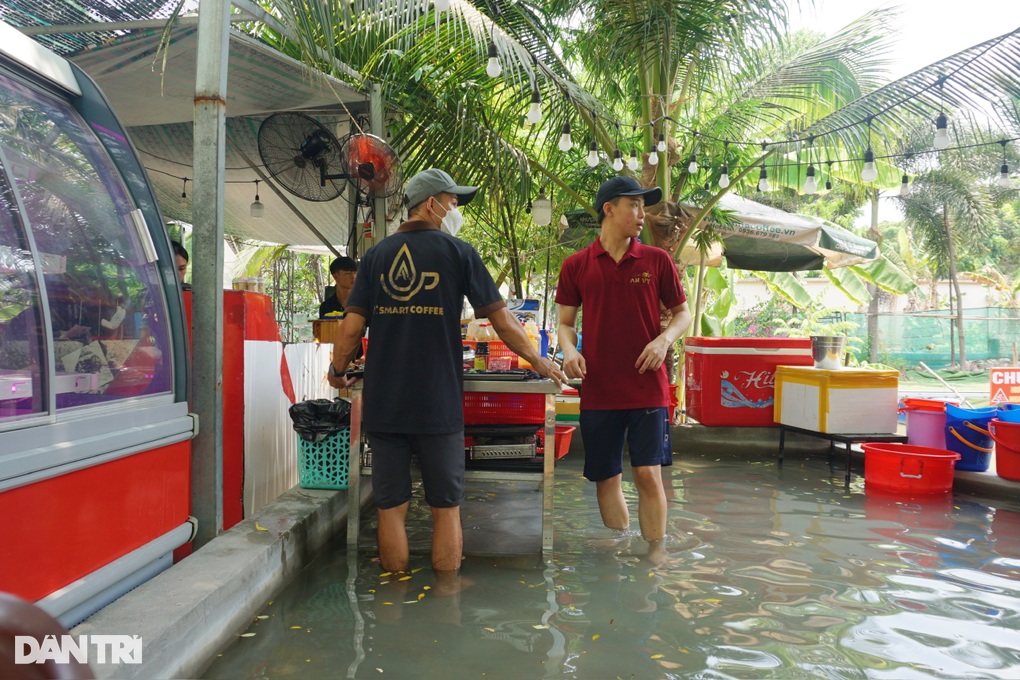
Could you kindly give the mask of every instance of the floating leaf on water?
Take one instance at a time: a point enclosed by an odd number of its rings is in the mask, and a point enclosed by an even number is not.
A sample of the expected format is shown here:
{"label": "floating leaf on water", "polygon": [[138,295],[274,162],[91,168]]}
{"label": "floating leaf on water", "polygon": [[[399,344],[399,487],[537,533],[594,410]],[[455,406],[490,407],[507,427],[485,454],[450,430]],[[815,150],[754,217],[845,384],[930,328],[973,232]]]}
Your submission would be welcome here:
{"label": "floating leaf on water", "polygon": [[599,634],[595,634],[591,636],[591,639],[594,641],[598,640],[600,637],[600,635]]}
{"label": "floating leaf on water", "polygon": [[412,574],[417,573],[423,569],[424,568],[419,567],[419,568],[412,569],[410,573]]}
{"label": "floating leaf on water", "polygon": [[244,633],[239,636],[242,637],[246,637],[244,638],[250,637],[254,637],[256,634],[257,633],[249,632],[248,633]]}
{"label": "floating leaf on water", "polygon": [[391,605],[394,603],[387,601],[386,601],[381,604],[387,605]]}
{"label": "floating leaf on water", "polygon": [[303,627],[304,626],[294,625],[289,628],[291,629],[302,629]]}
{"label": "floating leaf on water", "polygon": [[389,571],[379,574],[380,578],[383,578],[388,577],[392,575],[392,572],[387,572]]}
{"label": "floating leaf on water", "polygon": [[259,615],[255,617],[255,618],[259,620],[264,620],[269,618],[268,615]]}
{"label": "floating leaf on water", "polygon": [[660,659],[664,657],[664,655],[660,653],[659,654],[655,654],[651,655],[650,659]]}
{"label": "floating leaf on water", "polygon": [[484,630],[491,633],[494,633],[495,631],[494,629],[489,627],[485,627]]}
{"label": "floating leaf on water", "polygon": [[417,598],[419,601],[423,599],[425,597],[425,593],[420,593],[417,597]]}
{"label": "floating leaf on water", "polygon": [[544,624],[533,624],[532,628],[541,630],[542,629],[548,629],[549,627],[548,625]]}
{"label": "floating leaf on water", "polygon": [[406,575],[401,577],[397,580],[401,581],[404,581],[409,580],[412,578],[411,575]]}
{"label": "floating leaf on water", "polygon": [[427,591],[430,590],[431,590],[431,586],[425,585],[424,587],[423,585],[423,590]]}

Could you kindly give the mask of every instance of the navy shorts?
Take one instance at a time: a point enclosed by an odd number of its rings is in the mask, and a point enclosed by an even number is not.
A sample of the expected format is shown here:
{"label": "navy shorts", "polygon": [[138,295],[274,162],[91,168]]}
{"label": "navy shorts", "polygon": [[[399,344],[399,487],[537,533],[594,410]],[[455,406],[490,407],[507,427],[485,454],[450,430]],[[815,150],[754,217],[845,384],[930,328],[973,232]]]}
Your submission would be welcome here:
{"label": "navy shorts", "polygon": [[581,410],[579,422],[585,453],[584,476],[591,481],[602,481],[623,473],[624,442],[629,447],[631,467],[672,465],[671,433],[667,407],[617,410]]}
{"label": "navy shorts", "polygon": [[372,452],[372,486],[377,506],[382,509],[394,508],[409,501],[412,494],[411,462],[413,454],[418,458],[427,505],[436,508],[460,507],[464,499],[465,443],[463,430],[455,433],[437,434],[421,434],[365,433]]}

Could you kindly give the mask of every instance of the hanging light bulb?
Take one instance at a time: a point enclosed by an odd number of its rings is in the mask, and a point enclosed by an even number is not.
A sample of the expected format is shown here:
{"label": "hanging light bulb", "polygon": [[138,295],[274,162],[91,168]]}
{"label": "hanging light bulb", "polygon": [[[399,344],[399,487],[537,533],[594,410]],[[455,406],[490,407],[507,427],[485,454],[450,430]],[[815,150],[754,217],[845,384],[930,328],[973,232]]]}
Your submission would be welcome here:
{"label": "hanging light bulb", "polygon": [[808,165],[806,172],[806,177],[803,186],[803,193],[809,195],[814,195],[817,191],[816,171],[814,165]]}
{"label": "hanging light bulb", "polygon": [[252,218],[257,219],[263,218],[264,212],[264,205],[260,200],[258,189],[258,187],[260,180],[255,180],[256,190],[255,199],[250,205],[249,211]]}
{"label": "hanging light bulb", "polygon": [[450,0],[433,0],[433,4],[436,12],[447,12],[450,8]]}
{"label": "hanging light bulb", "polygon": [[941,150],[946,148],[949,146],[950,140],[948,132],[948,119],[944,113],[940,113],[936,120],[936,131],[933,144],[935,149]]}
{"label": "hanging light bulb", "polygon": [[552,215],[552,205],[551,200],[547,197],[543,188],[532,204],[532,219],[535,224],[539,226],[546,226],[551,223]]}
{"label": "hanging light bulb", "polygon": [[658,152],[661,153],[665,152],[667,148],[664,133],[660,132],[658,137],[657,148]]}
{"label": "hanging light bulb", "polygon": [[763,162],[760,170],[759,181],[757,187],[759,191],[766,192],[770,191],[771,187],[768,179],[768,175],[766,167]]}
{"label": "hanging light bulb", "polygon": [[728,171],[728,166],[724,165],[721,168],[721,173],[718,181],[718,185],[720,189],[727,189],[730,185],[730,179]]}
{"label": "hanging light bulb", "polygon": [[999,176],[997,180],[997,186],[1006,189],[1011,188],[1011,182],[1009,174],[1010,172],[1009,167],[1007,163],[1002,163]]}
{"label": "hanging light bulb", "polygon": [[561,135],[558,144],[559,151],[566,152],[571,151],[573,144],[571,137],[571,129],[569,121],[565,121],[563,125]]}
{"label": "hanging light bulb", "polygon": [[183,186],[181,195],[180,200],[180,208],[187,208],[187,201],[186,186],[189,178],[183,178]]}
{"label": "hanging light bulb", "polygon": [[870,147],[865,151],[864,158],[864,165],[861,174],[861,180],[865,182],[873,182],[877,179],[878,173],[875,164],[875,155],[872,149]]}
{"label": "hanging light bulb", "polygon": [[623,167],[622,152],[617,148],[614,152],[614,158],[612,163],[612,167],[616,172],[622,171]]}
{"label": "hanging light bulb", "polygon": [[542,103],[541,95],[536,85],[533,89],[532,93],[531,102],[526,118],[530,124],[536,124],[540,122],[542,118],[541,102]]}
{"label": "hanging light bulb", "polygon": [[647,161],[649,165],[656,166],[659,162],[659,158],[657,148],[654,144],[650,149],[648,156]]}
{"label": "hanging light bulb", "polygon": [[909,182],[909,176],[905,173],[902,175],[899,193],[900,197],[905,197],[909,195],[911,188]]}
{"label": "hanging light bulb", "polygon": [[1009,141],[1004,139],[1000,141],[1003,151],[1003,158],[999,176],[997,180],[997,185],[999,188],[1008,189],[1012,187],[1009,175],[1010,172],[1006,157],[1006,146]]}
{"label": "hanging light bulb", "polygon": [[586,163],[589,167],[593,168],[597,166],[599,162],[598,153],[598,147],[596,141],[592,140],[589,147],[589,151],[586,157]]}
{"label": "hanging light bulb", "polygon": [[639,161],[637,155],[636,148],[632,147],[629,158],[627,162],[628,168],[632,171],[637,171],[639,167]]}
{"label": "hanging light bulb", "polygon": [[826,191],[831,191],[833,187],[831,180],[832,175],[832,171],[833,161],[827,161],[828,170],[828,174],[825,186]]}
{"label": "hanging light bulb", "polygon": [[496,78],[500,76],[502,72],[502,67],[498,56],[498,52],[494,42],[490,41],[487,52],[488,58],[488,62],[486,68],[486,74],[491,78]]}
{"label": "hanging light bulb", "polygon": [[696,153],[692,153],[690,159],[687,169],[688,174],[696,174],[698,171],[698,166]]}

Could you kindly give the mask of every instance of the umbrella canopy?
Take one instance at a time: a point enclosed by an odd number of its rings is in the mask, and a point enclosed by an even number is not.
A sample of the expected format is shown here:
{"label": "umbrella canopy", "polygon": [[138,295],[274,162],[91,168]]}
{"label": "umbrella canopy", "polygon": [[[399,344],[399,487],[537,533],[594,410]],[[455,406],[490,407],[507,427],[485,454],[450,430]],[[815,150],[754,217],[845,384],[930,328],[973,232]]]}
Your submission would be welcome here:
{"label": "umbrella canopy", "polygon": [[[730,218],[725,224],[713,223],[714,228],[722,238],[722,246],[713,246],[706,255],[705,265],[718,266],[724,257],[731,268],[759,271],[787,272],[844,267],[878,259],[878,243],[856,235],[833,223],[811,216],[790,213],[743,198],[735,194],[725,194],[718,205]],[[561,218],[561,244],[584,248],[597,235],[599,226],[593,216],[584,209],[566,211]],[[680,265],[697,265],[702,258],[694,244],[688,243],[676,259]]]}
{"label": "umbrella canopy", "polygon": [[790,213],[743,198],[735,194],[727,194],[719,201],[719,207],[728,213],[731,220],[723,224],[713,224],[723,239],[724,254],[730,267],[748,270],[786,272],[844,267],[877,259],[879,255],[877,243],[856,235],[833,223],[811,216]]}

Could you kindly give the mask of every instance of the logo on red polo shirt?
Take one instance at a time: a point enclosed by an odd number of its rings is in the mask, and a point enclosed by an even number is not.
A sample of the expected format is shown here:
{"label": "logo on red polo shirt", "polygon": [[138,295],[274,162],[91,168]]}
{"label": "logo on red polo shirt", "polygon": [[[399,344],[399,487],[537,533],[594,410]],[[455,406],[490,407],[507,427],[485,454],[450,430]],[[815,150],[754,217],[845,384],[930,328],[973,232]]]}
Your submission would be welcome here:
{"label": "logo on red polo shirt", "polygon": [[651,283],[652,277],[651,273],[647,271],[643,271],[640,275],[634,276],[630,279],[629,283],[634,284],[642,284],[647,285]]}

